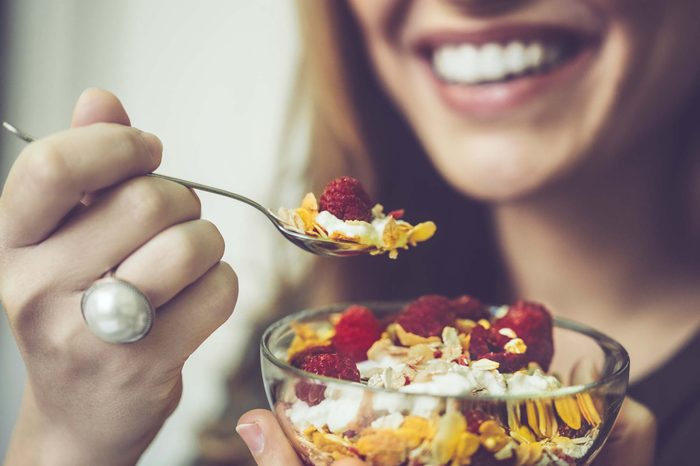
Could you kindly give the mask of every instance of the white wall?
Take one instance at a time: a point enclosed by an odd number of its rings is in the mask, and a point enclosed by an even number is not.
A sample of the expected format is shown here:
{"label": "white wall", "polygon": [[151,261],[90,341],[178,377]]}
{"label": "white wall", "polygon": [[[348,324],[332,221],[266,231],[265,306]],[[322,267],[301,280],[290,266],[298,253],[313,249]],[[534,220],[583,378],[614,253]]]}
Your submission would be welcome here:
{"label": "white wall", "polygon": [[[264,200],[273,184],[272,174],[297,48],[292,2],[276,0],[212,0],[197,2],[182,0],[13,0],[9,82],[2,83],[7,112],[2,117],[38,136],[67,127],[73,103],[83,88],[94,86],[108,88],[121,97],[135,125],[157,134],[164,140],[165,156],[160,172],[238,191]],[[256,343],[245,343],[251,315],[275,293],[268,288],[273,229],[248,207],[203,195],[203,215],[217,223],[227,241],[226,259],[237,269],[242,287],[236,315],[197,352],[185,367],[185,388],[183,401],[140,464],[182,464],[192,453],[198,426],[219,410],[223,399],[222,384],[226,369],[234,365],[241,350],[257,351]],[[0,458],[4,455],[21,392],[23,369],[4,319],[0,323]],[[4,135],[0,136],[2,146],[2,177],[22,146]]]}

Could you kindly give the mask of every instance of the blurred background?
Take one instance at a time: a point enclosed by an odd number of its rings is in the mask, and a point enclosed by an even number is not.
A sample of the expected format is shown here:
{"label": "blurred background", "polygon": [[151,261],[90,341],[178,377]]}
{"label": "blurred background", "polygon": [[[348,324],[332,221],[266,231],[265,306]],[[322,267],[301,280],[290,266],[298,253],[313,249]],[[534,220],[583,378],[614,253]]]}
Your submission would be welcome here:
{"label": "blurred background", "polygon": [[[165,154],[160,172],[236,191],[269,203],[288,98],[291,93],[297,50],[296,26],[292,2],[273,0],[209,0],[205,2],[162,0],[1,0],[0,5],[1,64],[0,69],[0,117],[39,137],[68,127],[73,104],[83,89],[93,86],[109,89],[121,98],[134,125],[156,134],[164,141]],[[139,465],[187,465],[195,451],[198,430],[221,411],[224,395],[224,379],[244,351],[258,351],[257,342],[247,343],[252,321],[275,294],[271,273],[274,254],[279,246],[272,228],[261,216],[242,204],[202,194],[203,216],[218,225],[228,243],[225,258],[238,272],[241,288],[236,314],[193,355],[185,367],[183,400]],[[20,400],[24,378],[23,366],[3,314],[0,324],[0,458],[4,457]],[[0,134],[0,177],[2,181],[23,145],[4,132]]]}

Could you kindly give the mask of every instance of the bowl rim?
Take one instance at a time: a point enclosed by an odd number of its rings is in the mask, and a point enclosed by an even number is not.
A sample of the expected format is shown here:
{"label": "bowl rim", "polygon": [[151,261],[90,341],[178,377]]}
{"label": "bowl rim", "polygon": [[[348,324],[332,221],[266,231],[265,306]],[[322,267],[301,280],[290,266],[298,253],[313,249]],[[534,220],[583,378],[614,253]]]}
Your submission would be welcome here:
{"label": "bowl rim", "polygon": [[[373,387],[357,382],[323,376],[304,371],[275,356],[268,344],[271,336],[281,327],[289,327],[291,322],[334,313],[341,312],[351,305],[365,306],[377,313],[376,308],[386,308],[379,312],[389,312],[388,308],[399,309],[410,301],[360,301],[358,302],[342,302],[300,310],[274,322],[265,329],[260,341],[260,352],[264,358],[282,370],[289,371],[301,378],[313,380],[324,383],[357,388],[374,392],[394,394],[404,396],[433,397],[475,401],[518,401],[536,399],[561,398],[591,391],[603,386],[623,382],[625,393],[629,383],[630,360],[626,349],[617,341],[605,334],[586,325],[570,319],[553,316],[554,326],[588,336],[595,341],[604,354],[605,362],[602,372],[610,371],[594,382],[565,386],[548,392],[498,395],[477,395],[473,394],[455,395],[439,395],[427,393],[419,393],[403,392],[382,387]],[[502,306],[491,306],[492,313]],[[611,367],[618,363],[619,367]]]}

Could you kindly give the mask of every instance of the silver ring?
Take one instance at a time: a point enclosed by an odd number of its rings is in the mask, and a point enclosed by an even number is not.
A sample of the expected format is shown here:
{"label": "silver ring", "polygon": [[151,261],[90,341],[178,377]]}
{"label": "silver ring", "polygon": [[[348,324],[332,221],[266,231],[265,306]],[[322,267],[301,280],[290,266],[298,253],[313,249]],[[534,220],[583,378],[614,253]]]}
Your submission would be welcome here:
{"label": "silver ring", "polygon": [[108,276],[93,283],[93,285],[84,292],[81,301],[81,309],[84,320],[92,333],[105,342],[118,344],[135,342],[140,340],[146,336],[152,328],[155,317],[155,310],[150,302],[143,292],[133,285],[125,281],[112,276]]}

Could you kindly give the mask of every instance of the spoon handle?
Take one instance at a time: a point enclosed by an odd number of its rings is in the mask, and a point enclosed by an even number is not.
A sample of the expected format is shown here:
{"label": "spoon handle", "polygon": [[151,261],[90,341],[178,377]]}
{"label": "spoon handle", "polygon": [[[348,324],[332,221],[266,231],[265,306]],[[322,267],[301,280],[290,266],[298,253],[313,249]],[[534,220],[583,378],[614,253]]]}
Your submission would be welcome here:
{"label": "spoon handle", "polygon": [[239,194],[191,181],[169,176],[156,173],[151,173],[146,176],[150,176],[167,180],[177,183],[190,188],[215,194],[231,198],[249,205],[260,211],[267,216],[270,217],[271,214],[268,209],[255,201]]}
{"label": "spoon handle", "polygon": [[[171,181],[185,186],[191,188],[231,198],[237,200],[255,208],[264,214],[277,225],[276,219],[268,209],[253,200],[239,194],[194,182],[165,175],[153,173],[146,175]],[[28,143],[33,142],[36,138],[6,122],[3,122],[3,127],[20,139]]]}

